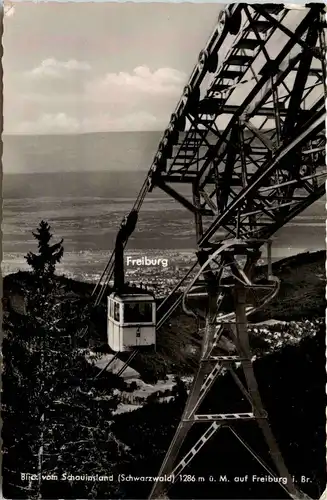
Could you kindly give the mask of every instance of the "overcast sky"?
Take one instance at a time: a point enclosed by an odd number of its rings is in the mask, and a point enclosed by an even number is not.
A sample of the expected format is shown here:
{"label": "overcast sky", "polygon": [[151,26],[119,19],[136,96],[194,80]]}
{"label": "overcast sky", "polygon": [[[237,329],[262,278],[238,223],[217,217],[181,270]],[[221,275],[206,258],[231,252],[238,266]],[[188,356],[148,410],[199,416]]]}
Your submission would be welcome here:
{"label": "overcast sky", "polygon": [[119,130],[164,130],[200,52],[210,35],[222,4],[198,4],[72,3],[22,3],[16,4],[5,20],[4,47],[4,119],[4,133],[11,134],[68,133]]}

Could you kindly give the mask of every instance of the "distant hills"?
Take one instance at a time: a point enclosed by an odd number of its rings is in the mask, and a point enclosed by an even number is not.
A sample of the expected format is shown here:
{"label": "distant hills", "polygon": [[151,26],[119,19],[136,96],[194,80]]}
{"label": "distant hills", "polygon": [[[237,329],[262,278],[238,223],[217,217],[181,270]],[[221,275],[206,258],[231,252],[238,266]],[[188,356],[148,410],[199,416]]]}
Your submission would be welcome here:
{"label": "distant hills", "polygon": [[151,165],[164,131],[140,131],[138,132],[108,132],[56,135],[3,135],[4,150],[3,159],[4,173],[35,173],[101,171],[147,171]]}
{"label": "distant hills", "polygon": [[4,173],[38,173],[84,171],[147,171],[151,165],[159,143],[162,137],[162,132],[106,132],[102,133],[53,135],[3,135],[4,150],[3,159]]}

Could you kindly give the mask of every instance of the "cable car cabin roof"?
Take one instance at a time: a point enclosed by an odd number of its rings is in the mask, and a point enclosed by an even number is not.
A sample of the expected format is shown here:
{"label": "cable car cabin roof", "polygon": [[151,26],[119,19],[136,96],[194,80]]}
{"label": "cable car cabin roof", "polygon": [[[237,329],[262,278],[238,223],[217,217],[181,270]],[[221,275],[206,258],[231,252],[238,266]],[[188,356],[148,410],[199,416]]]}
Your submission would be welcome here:
{"label": "cable car cabin roof", "polygon": [[154,296],[149,293],[126,293],[122,294],[112,293],[109,298],[112,298],[118,301],[125,302],[154,302]]}

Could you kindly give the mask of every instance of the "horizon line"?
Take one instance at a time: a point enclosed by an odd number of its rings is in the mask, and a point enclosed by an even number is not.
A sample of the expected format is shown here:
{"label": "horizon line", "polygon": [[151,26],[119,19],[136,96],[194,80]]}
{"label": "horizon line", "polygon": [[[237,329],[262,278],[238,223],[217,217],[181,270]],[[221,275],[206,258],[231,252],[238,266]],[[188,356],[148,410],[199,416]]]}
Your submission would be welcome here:
{"label": "horizon line", "polygon": [[[3,132],[2,137],[33,137],[62,136],[66,136],[89,135],[97,134],[118,133],[164,133],[165,129],[160,130],[117,130],[101,131],[79,132],[55,133],[30,133],[26,134],[18,133],[7,133]],[[188,131],[183,131],[186,132]]]}
{"label": "horizon line", "polygon": [[128,173],[136,173],[140,172],[141,173],[147,172],[150,170],[150,166],[149,168],[140,169],[136,170],[129,169],[125,170],[120,169],[106,170],[67,170],[45,171],[23,171],[7,172],[3,169],[3,175],[9,175],[28,174],[26,175],[35,174],[59,174],[66,173],[64,174],[75,173],[80,173],[78,174],[87,173],[93,173],[91,174],[100,173],[105,173],[120,172],[125,174]]}

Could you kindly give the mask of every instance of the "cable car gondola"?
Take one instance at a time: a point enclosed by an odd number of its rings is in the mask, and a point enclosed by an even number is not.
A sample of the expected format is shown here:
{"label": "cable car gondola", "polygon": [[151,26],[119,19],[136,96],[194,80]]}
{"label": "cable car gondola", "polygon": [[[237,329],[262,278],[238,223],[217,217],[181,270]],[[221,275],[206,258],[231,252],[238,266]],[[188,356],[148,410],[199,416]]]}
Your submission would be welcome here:
{"label": "cable car gondola", "polygon": [[115,253],[114,282],[114,291],[107,298],[107,334],[109,347],[116,352],[121,352],[143,347],[155,346],[156,342],[156,301],[152,294],[143,291],[133,290],[125,284],[124,273],[124,247],[128,238],[133,231],[137,221],[137,212],[133,210],[123,222],[116,238]]}
{"label": "cable car gondola", "polygon": [[114,292],[108,298],[108,344],[113,351],[121,352],[135,348],[145,346],[155,346],[156,340],[156,304],[153,295],[142,293],[125,293],[121,294]]}

